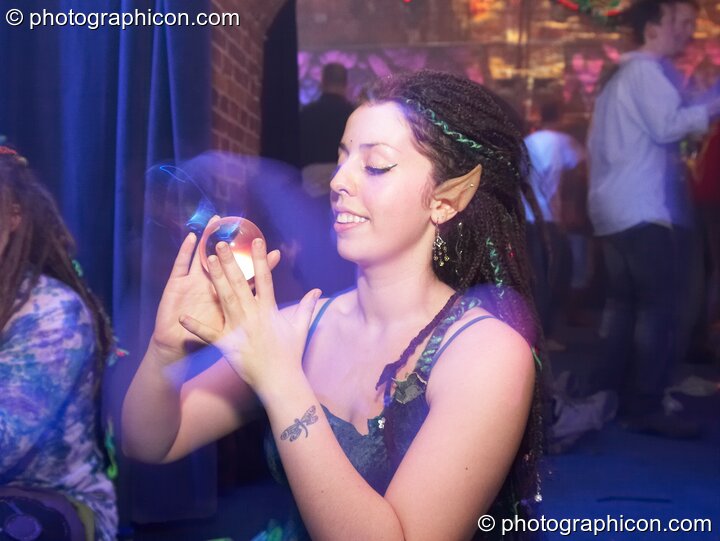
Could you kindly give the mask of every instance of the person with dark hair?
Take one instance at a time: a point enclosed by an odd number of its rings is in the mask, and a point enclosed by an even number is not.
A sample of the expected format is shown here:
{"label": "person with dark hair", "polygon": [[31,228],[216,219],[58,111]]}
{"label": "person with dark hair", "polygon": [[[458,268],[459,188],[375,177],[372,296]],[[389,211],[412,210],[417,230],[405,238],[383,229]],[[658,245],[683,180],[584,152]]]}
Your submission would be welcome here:
{"label": "person with dark hair", "polygon": [[336,63],[328,63],[323,67],[321,80],[323,92],[345,92],[347,87],[347,69],[342,64]]}
{"label": "person with dark hair", "polygon": [[605,86],[596,101],[588,141],[590,173],[589,181],[588,208],[595,235],[601,237],[607,278],[607,297],[601,333],[606,345],[606,384],[621,391],[620,412],[627,428],[669,437],[690,437],[698,431],[671,414],[664,415],[662,400],[676,352],[676,252],[673,225],[685,221],[680,173],[669,153],[670,146],[688,134],[707,131],[710,119],[720,114],[720,99],[707,104],[685,107],[677,90],[664,74],[661,60],[676,53],[687,42],[677,35],[674,23],[676,0],[641,0],[632,5],[626,15],[640,48],[621,57],[619,68]]}
{"label": "person with dark hair", "polygon": [[[526,181],[528,156],[521,135],[494,94],[470,80],[441,72],[425,71],[379,79],[368,91],[366,100],[351,115],[341,141],[337,170],[330,184],[338,253],[358,266],[356,287],[328,299],[313,289],[297,305],[277,310],[270,271],[280,256],[257,238],[253,245],[255,295],[222,242],[210,260],[208,277],[192,254],[197,239],[191,234],[182,245],[160,305],[150,346],[133,380],[123,405],[123,445],[128,454],[149,462],[170,462],[240,426],[258,397],[269,418],[273,436],[266,448],[279,476],[288,482],[300,511],[299,530],[260,534],[298,539],[377,539],[381,531],[383,539],[501,539],[500,519],[527,515],[541,498],[537,468],[541,442],[540,361],[534,349],[542,334],[532,305],[525,241],[523,191],[536,206]],[[225,358],[178,388],[169,370],[186,354],[185,343],[196,340],[218,345]],[[499,526],[488,532],[478,531],[477,520],[484,512],[493,514]],[[531,534],[521,532],[502,539],[523,539]]]}
{"label": "person with dark hair", "polygon": [[[676,54],[686,46],[694,32],[694,21],[682,20],[677,20],[675,10],[678,5],[685,5],[694,8],[696,16],[700,5],[694,0],[637,0],[621,14],[621,21],[631,29],[633,41],[640,47],[648,42],[647,25],[651,24],[659,27],[667,22],[668,26],[664,28],[670,30],[670,40],[672,44],[668,43],[671,49],[669,52],[665,52],[662,56]],[[657,36],[650,36],[653,41]]]}
{"label": "person with dark hair", "polygon": [[[114,351],[113,334],[101,305],[79,276],[77,263],[73,260],[74,242],[63,221],[52,197],[36,180],[25,159],[7,147],[0,147],[0,337],[0,496],[4,531],[12,536],[13,524],[20,525],[13,517],[21,516],[42,530],[45,539],[65,540],[69,530],[77,538],[109,541],[115,539],[117,520],[114,487],[104,472],[105,460],[100,448],[99,417],[100,384],[106,360]],[[59,520],[46,510],[47,506],[60,510],[65,519]]]}
{"label": "person with dark hair", "polygon": [[[347,87],[347,69],[340,63],[329,63],[323,66],[321,81],[321,94],[319,98],[303,108],[300,113],[300,127],[301,167],[316,164],[335,162],[337,158],[337,148],[346,122],[355,107],[346,99]],[[324,192],[327,193],[327,185]]]}

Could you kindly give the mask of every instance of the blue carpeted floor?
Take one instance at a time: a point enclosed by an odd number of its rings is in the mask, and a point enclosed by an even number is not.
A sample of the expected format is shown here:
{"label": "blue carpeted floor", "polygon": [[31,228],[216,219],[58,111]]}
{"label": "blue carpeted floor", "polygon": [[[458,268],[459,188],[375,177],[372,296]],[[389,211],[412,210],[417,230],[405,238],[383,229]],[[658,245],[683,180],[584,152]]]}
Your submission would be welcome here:
{"label": "blue carpeted floor", "polygon": [[[700,422],[703,428],[702,438],[690,441],[671,440],[624,431],[615,421],[600,431],[586,435],[564,454],[548,457],[549,476],[545,482],[543,504],[540,511],[548,519],[587,519],[612,517],[617,520],[615,530],[620,529],[621,520],[660,519],[662,528],[667,528],[669,519],[711,519],[712,532],[677,533],[673,532],[603,532],[597,534],[578,532],[563,536],[560,531],[545,535],[550,540],[568,539],[575,540],[720,540],[720,392],[711,397],[697,398],[673,394],[683,405],[682,417]],[[565,328],[561,336],[569,349],[553,357],[555,375],[567,370],[573,374],[579,391],[589,393],[597,390],[594,386],[595,376],[602,368],[603,359],[599,355],[594,330]],[[675,379],[693,375],[720,382],[720,367],[708,362],[677,367]]]}
{"label": "blue carpeted floor", "polygon": [[[709,424],[702,439],[695,441],[670,441],[651,436],[628,433],[613,423],[598,433],[586,436],[568,453],[548,458],[550,474],[545,482],[542,512],[546,518],[561,519],[614,517],[620,524],[620,519],[660,519],[664,528],[670,519],[712,519],[713,533],[603,533],[598,535],[574,533],[568,539],[638,540],[652,539],[683,540],[720,539],[720,430],[716,421],[713,426]],[[720,400],[706,400],[702,407],[712,407],[714,412],[720,412]],[[547,539],[564,539],[560,534],[548,534]]]}

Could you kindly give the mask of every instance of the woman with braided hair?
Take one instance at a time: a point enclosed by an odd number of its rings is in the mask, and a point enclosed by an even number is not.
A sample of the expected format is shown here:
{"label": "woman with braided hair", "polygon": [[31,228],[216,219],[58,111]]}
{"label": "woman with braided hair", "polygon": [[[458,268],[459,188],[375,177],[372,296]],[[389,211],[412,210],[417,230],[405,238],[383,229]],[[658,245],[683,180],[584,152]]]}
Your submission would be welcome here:
{"label": "woman with braided hair", "polygon": [[38,527],[42,532],[42,539],[85,539],[114,540],[117,527],[114,488],[104,471],[105,461],[99,445],[99,389],[105,361],[114,349],[112,332],[101,305],[79,276],[79,267],[72,258],[74,242],[64,223],[50,194],[37,182],[25,159],[7,147],[0,148],[0,389],[0,539],[36,539],[30,535]]}
{"label": "woman with braided hair", "polygon": [[[496,97],[480,85],[450,74],[426,71],[378,80],[348,121],[339,150],[338,168],[330,184],[339,255],[357,264],[357,287],[330,299],[320,299],[320,291],[310,291],[297,305],[277,310],[270,271],[280,258],[258,239],[253,243],[254,294],[223,242],[209,261],[207,275],[192,254],[196,240],[191,233],[181,248],[159,308],[153,338],[126,397],[123,414],[125,450],[140,460],[170,462],[240,426],[258,399],[269,417],[272,435],[266,448],[278,474],[288,481],[299,510],[299,520],[282,528],[283,539],[501,539],[500,519],[526,514],[540,497],[536,471],[540,432],[539,398],[533,348],[539,329],[532,310],[524,248],[524,213],[520,195],[525,186],[526,156],[521,135]],[[178,387],[167,368],[185,355],[188,341],[217,344],[225,358]],[[477,529],[482,514],[492,514],[498,527]],[[256,539],[280,538],[278,531],[267,531]],[[521,539],[522,535],[506,534],[504,539]]]}

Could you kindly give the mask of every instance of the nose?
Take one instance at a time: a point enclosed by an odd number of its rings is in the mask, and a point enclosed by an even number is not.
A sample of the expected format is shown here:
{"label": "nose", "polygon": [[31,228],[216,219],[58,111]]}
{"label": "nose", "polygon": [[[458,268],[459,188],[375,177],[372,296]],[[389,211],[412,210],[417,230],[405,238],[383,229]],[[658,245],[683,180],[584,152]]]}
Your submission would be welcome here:
{"label": "nose", "polygon": [[330,187],[332,194],[336,196],[341,194],[350,195],[354,192],[354,183],[352,179],[352,176],[347,169],[348,161],[338,165],[330,182]]}

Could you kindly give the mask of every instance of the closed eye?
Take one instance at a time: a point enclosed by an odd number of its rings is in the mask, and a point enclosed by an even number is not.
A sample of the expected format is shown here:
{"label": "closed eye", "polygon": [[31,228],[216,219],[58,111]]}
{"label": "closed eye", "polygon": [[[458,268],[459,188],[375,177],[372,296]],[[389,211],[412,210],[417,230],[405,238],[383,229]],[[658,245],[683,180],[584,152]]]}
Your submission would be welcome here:
{"label": "closed eye", "polygon": [[383,168],[378,168],[370,166],[366,166],[365,168],[367,172],[371,175],[375,176],[376,175],[380,175],[388,172],[398,165],[394,164]]}

